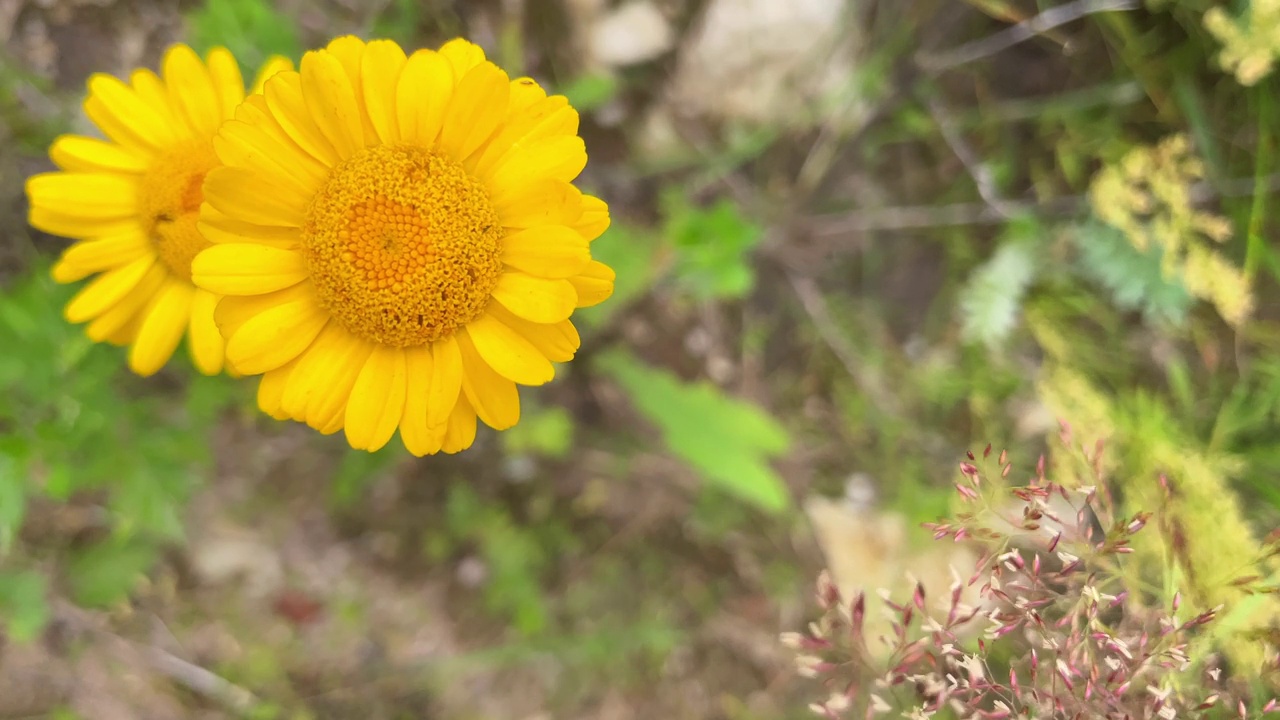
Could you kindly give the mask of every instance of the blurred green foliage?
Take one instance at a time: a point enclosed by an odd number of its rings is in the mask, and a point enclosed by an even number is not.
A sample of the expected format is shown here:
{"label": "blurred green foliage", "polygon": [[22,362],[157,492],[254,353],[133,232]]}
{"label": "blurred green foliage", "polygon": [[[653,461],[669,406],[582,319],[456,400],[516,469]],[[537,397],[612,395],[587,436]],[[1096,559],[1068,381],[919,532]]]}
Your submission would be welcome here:
{"label": "blurred green foliage", "polygon": [[[755,253],[766,236],[766,219],[730,200],[720,180],[771,177],[778,148],[797,139],[779,128],[728,124],[714,144],[634,160],[626,169],[656,190],[656,222],[641,224],[623,207],[591,253],[618,272],[614,298],[573,316],[584,336],[583,358],[560,374],[605,379],[620,391],[669,452],[703,481],[681,526],[696,541],[741,551],[742,535],[770,541],[769,532],[799,519],[787,484],[772,463],[803,444],[819,491],[836,493],[852,467],[874,478],[886,504],[921,522],[945,513],[952,496],[946,472],[959,445],[1007,440],[1037,451],[1059,417],[1071,418],[1082,443],[1114,431],[1116,470],[1131,477],[1134,498],[1159,471],[1194,476],[1204,489],[1242,494],[1240,525],[1273,523],[1279,514],[1280,330],[1266,317],[1230,336],[1178,278],[1163,273],[1161,248],[1137,249],[1129,237],[1086,211],[1065,218],[1020,214],[993,231],[983,226],[924,227],[913,238],[878,234],[857,253],[833,246],[824,285],[835,334],[850,347],[852,371],[787,293],[772,286]],[[121,350],[92,344],[59,313],[73,289],[52,284],[42,262],[5,286],[0,305],[0,524],[0,616],[13,640],[35,639],[51,616],[46,597],[56,591],[94,608],[118,605],[170,544],[183,541],[182,518],[209,465],[213,423],[232,402],[252,407],[252,384],[193,376],[180,358],[161,376],[144,382],[126,373]],[[1218,250],[1264,284],[1280,278],[1269,182],[1277,139],[1273,77],[1243,89],[1215,68],[1222,34],[1202,30],[1204,3],[1174,2],[1147,27],[1122,13],[1099,14],[1080,23],[1099,48],[1097,68],[1072,79],[1085,85],[1027,98],[984,94],[953,118],[990,167],[998,189],[1039,199],[1081,196],[1099,170],[1169,131],[1187,131],[1204,163],[1213,206],[1236,225],[1236,237]],[[609,538],[548,492],[459,473],[423,519],[422,555],[433,564],[476,556],[486,569],[478,592],[486,621],[502,629],[502,644],[463,655],[458,665],[558,661],[576,678],[561,691],[579,701],[592,682],[653,678],[687,637],[689,626],[719,612],[731,588],[674,580],[681,558],[645,539],[616,553],[591,554]],[[618,340],[617,328],[634,313],[675,313],[691,307],[731,315],[771,315],[743,328],[740,351],[755,358],[786,341],[786,360],[766,376],[772,411],[703,380],[689,382]],[[971,177],[937,178],[932,158],[952,153],[923,101],[942,92],[927,83],[860,135],[852,156],[869,178],[895,178],[910,170],[911,203],[977,200]],[[645,448],[629,429],[599,428],[546,401],[548,394],[524,393],[521,424],[493,437],[494,466],[530,461],[536,487],[586,451],[612,452],[607,483],[626,477],[633,450]],[[201,50],[224,44],[247,71],[275,52],[297,59],[304,46],[295,21],[266,0],[208,0],[188,15],[188,41]],[[332,474],[318,479],[335,509],[358,507],[373,483],[402,467],[407,455],[394,443],[378,453],[335,453]],[[439,4],[391,0],[367,30],[412,46],[451,29]],[[0,63],[0,116],[20,151],[39,156],[60,127],[27,118],[14,86],[41,81]],[[914,318],[884,292],[883,276],[915,261],[911,246],[936,259],[944,275]],[[572,74],[560,89],[586,117],[632,90],[633,75]],[[920,18],[903,16],[864,80],[876,98],[891,94],[893,54],[907,51]],[[270,650],[254,645],[227,675],[255,686],[287,682],[289,671]],[[45,541],[30,519],[34,513],[75,512],[89,527],[75,542]],[[780,594],[800,585],[798,559],[788,555],[756,559]],[[502,58],[527,60],[518,24],[499,26]],[[1012,3],[977,2],[1004,23],[1019,18]],[[926,171],[899,165],[906,147],[931,158]],[[1229,178],[1254,178],[1252,193],[1226,192]],[[815,421],[803,409],[813,400],[832,410]],[[848,197],[821,200],[843,210]]]}
{"label": "blurred green foliage", "polygon": [[789,434],[777,422],[756,406],[727,396],[708,382],[683,383],[669,372],[647,366],[626,353],[619,352],[599,360],[600,366],[626,390],[639,413],[658,427],[668,449],[698,471],[704,481],[767,511],[778,512],[792,505],[784,482],[769,465],[769,460],[785,452],[790,444]]}
{"label": "blurred green foliage", "polygon": [[[61,309],[74,289],[53,283],[43,262],[0,294],[0,345],[10,349],[0,356],[0,551],[14,561],[0,566],[0,598],[14,633],[30,638],[48,614],[39,606],[45,581],[36,569],[66,577],[75,598],[86,605],[109,606],[124,599],[155,560],[163,545],[183,541],[183,514],[210,461],[209,430],[220,411],[240,395],[224,381],[204,378],[187,384],[185,395],[138,394],[136,379],[127,374],[121,349],[95,344],[62,318]],[[41,553],[39,537],[21,554],[11,554],[13,541],[32,503],[41,500],[87,515],[97,540],[73,547],[52,547]]]}
{"label": "blurred green foliage", "polygon": [[202,54],[216,46],[226,47],[237,59],[247,82],[251,82],[254,73],[269,56],[275,53],[298,61],[303,49],[293,18],[280,12],[270,3],[263,0],[208,0],[188,16],[188,41],[196,51]]}

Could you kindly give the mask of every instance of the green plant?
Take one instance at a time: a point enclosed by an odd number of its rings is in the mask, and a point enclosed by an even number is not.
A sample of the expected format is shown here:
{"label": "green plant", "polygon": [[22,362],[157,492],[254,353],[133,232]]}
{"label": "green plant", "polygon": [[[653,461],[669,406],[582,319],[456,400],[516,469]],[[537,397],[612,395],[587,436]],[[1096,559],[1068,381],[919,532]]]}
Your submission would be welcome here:
{"label": "green plant", "polygon": [[273,53],[296,59],[301,54],[302,48],[293,20],[276,9],[269,0],[208,0],[188,17],[189,30],[188,39],[193,48],[202,53],[215,46],[224,46],[234,55],[247,74],[258,67]]}
{"label": "green plant", "polygon": [[[109,606],[124,598],[156,559],[160,547],[183,540],[182,515],[209,462],[208,430],[220,411],[240,396],[222,378],[183,382],[189,392],[185,403],[157,394],[141,393],[124,372],[119,349],[93,343],[59,314],[71,290],[49,280],[47,266],[39,263],[0,295],[0,344],[10,349],[0,359],[0,559],[14,569],[0,577],[0,610],[19,636],[31,637],[47,615],[39,606],[43,585],[36,568],[63,568],[74,598],[85,605]],[[58,504],[88,503],[101,511],[96,541],[75,549],[18,545],[14,540],[34,499],[46,499]]]}
{"label": "green plant", "polygon": [[769,459],[786,451],[791,442],[787,431],[775,420],[754,405],[727,396],[710,383],[683,383],[666,371],[646,366],[628,354],[618,351],[601,360],[601,368],[624,388],[640,413],[659,428],[665,445],[675,454],[696,470],[705,482],[767,511],[776,512],[789,508],[791,501],[784,482],[769,465]]}

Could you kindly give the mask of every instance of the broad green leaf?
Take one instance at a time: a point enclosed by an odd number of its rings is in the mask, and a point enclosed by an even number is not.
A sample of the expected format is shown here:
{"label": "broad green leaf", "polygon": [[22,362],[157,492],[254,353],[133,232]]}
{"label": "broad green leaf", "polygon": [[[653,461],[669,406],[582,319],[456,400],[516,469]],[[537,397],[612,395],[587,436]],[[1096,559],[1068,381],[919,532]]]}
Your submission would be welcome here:
{"label": "broad green leaf", "polygon": [[783,481],[769,465],[769,459],[786,451],[791,443],[788,433],[777,421],[753,404],[729,397],[709,382],[684,383],[667,371],[649,367],[628,354],[616,352],[601,358],[601,367],[622,385],[639,411],[660,429],[663,439],[671,451],[698,471],[706,482],[770,512],[782,511],[790,506],[790,497]]}
{"label": "broad green leaf", "polygon": [[672,187],[663,197],[663,208],[667,217],[665,232],[676,251],[675,278],[681,285],[699,299],[738,298],[747,294],[754,286],[755,276],[750,254],[764,237],[764,231],[758,224],[746,217],[731,200],[721,199],[706,209],[692,205],[685,196],[684,189]]}

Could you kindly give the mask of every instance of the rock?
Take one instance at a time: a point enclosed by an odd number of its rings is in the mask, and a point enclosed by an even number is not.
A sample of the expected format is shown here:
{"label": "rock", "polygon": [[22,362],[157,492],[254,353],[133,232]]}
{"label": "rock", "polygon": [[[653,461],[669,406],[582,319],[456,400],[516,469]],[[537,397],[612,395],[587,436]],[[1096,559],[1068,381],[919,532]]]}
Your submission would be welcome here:
{"label": "rock", "polygon": [[[682,49],[671,88],[671,104],[678,113],[693,113],[728,119],[793,124],[822,98],[851,85],[856,54],[862,45],[858,21],[851,13],[861,1],[827,0],[797,0],[788,3],[775,0],[712,0]],[[852,119],[854,112],[841,112],[839,117]]]}
{"label": "rock", "polygon": [[[969,548],[949,542],[933,542],[923,533],[911,539],[906,518],[898,513],[872,510],[849,501],[814,496],[807,499],[804,506],[832,576],[843,597],[850,600],[860,591],[866,594],[865,636],[872,650],[885,647],[877,638],[891,634],[889,610],[879,596],[880,589],[888,589],[893,602],[909,603],[914,587],[913,577],[924,586],[930,615],[944,621],[955,572],[966,581],[979,557]],[[975,587],[966,587],[960,602],[973,606],[980,601]]]}
{"label": "rock", "polygon": [[203,584],[214,586],[238,580],[244,580],[246,594],[252,597],[263,598],[276,592],[283,584],[284,573],[280,556],[273,546],[248,530],[228,528],[218,528],[204,537],[194,538],[191,544],[190,558],[193,569]]}
{"label": "rock", "polygon": [[674,43],[674,33],[668,20],[656,6],[647,0],[632,0],[605,14],[597,16],[590,26],[588,41],[589,63],[610,67],[618,67],[642,63],[654,59],[670,50]]}

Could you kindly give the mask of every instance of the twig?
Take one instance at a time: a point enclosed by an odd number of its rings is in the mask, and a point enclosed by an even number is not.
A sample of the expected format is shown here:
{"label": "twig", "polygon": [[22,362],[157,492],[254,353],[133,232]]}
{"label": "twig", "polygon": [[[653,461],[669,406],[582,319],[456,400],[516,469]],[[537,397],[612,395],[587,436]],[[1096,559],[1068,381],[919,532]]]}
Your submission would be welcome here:
{"label": "twig", "polygon": [[949,114],[935,98],[930,98],[925,101],[930,114],[936,122],[945,141],[964,166],[976,185],[980,196],[997,215],[1005,219],[1012,217],[1013,212],[1008,206],[1007,201],[1000,196],[989,166],[979,158],[976,153],[956,128]]}
{"label": "twig", "polygon": [[1141,6],[1140,0],[1077,0],[1045,11],[1025,21],[981,39],[973,41],[934,56],[923,55],[917,58],[917,62],[924,71],[935,75],[998,53],[1052,29],[1094,13],[1135,10]]}
{"label": "twig", "polygon": [[188,662],[163,650],[153,647],[138,647],[154,670],[194,692],[208,698],[241,715],[249,714],[259,703],[253,693],[203,668]]}
{"label": "twig", "polygon": [[240,715],[248,715],[260,702],[253,693],[221,677],[206,669],[193,664],[157,647],[141,644],[118,635],[104,628],[83,610],[65,601],[56,601],[57,617],[80,632],[85,632],[116,646],[123,652],[139,657],[154,671],[168,678]]}
{"label": "twig", "polygon": [[824,342],[840,361],[863,395],[871,400],[881,412],[896,416],[901,414],[898,400],[886,391],[880,378],[874,376],[860,360],[856,351],[831,316],[825,299],[814,281],[788,270],[786,275],[804,309]]}
{"label": "twig", "polygon": [[[811,217],[806,224],[807,231],[815,236],[824,236],[881,231],[896,231],[953,226],[1002,224],[1006,219],[986,203],[958,203],[945,205],[903,206]],[[1200,206],[1217,198],[1251,195],[1260,184],[1268,195],[1280,191],[1280,173],[1262,178],[1261,182],[1252,177],[1233,178],[1221,181],[1216,189],[1208,182],[1198,182],[1192,185],[1190,192],[1192,202]],[[1004,209],[1014,214],[1032,213],[1044,217],[1065,217],[1082,212],[1088,201],[1088,195],[1079,194],[1053,198],[1042,202],[1003,200]]]}

